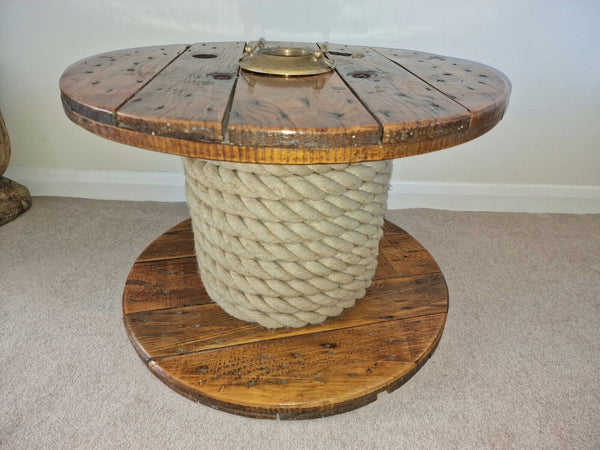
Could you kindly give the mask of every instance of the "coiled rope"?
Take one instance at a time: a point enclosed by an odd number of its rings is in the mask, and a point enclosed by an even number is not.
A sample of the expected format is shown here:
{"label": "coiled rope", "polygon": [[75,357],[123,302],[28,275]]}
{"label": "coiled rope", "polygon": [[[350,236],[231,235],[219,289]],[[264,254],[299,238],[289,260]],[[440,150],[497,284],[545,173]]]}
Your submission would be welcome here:
{"label": "coiled rope", "polygon": [[191,216],[200,275],[209,296],[229,314],[244,321],[255,322],[267,328],[296,327],[323,322],[326,318],[338,315],[364,296],[375,272],[392,165],[391,161],[320,165],[270,165],[209,161],[196,158],[183,158],[186,181],[186,194]]}

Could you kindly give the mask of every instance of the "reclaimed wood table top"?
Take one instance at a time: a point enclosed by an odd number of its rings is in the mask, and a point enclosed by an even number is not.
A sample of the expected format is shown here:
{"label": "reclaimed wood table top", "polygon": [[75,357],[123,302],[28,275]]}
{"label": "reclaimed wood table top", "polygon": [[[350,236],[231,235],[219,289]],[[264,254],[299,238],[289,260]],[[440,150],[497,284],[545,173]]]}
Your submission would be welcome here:
{"label": "reclaimed wood table top", "polygon": [[184,156],[239,162],[292,164],[341,163],[398,158],[434,151],[460,144],[484,134],[500,121],[508,104],[511,89],[509,80],[497,70],[475,62],[416,51],[329,44],[328,49],[335,60],[335,71],[323,74],[297,77],[282,77],[256,74],[239,68],[240,61],[246,42],[226,42],[159,46],[112,51],[84,59],[67,68],[60,81],[63,106],[69,119],[91,132],[115,141],[147,149]]}

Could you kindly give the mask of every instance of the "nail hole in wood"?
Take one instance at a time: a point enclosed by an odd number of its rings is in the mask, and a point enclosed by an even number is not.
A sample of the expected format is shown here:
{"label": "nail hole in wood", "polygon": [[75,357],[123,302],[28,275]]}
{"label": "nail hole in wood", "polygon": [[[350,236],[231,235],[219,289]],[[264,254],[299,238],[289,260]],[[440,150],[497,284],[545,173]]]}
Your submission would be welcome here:
{"label": "nail hole in wood", "polygon": [[197,54],[193,54],[192,56],[193,58],[204,59],[212,59],[217,57],[217,55],[216,54],[212,54],[201,53]]}
{"label": "nail hole in wood", "polygon": [[331,343],[325,343],[320,345],[323,347],[326,348],[337,348],[337,344]]}
{"label": "nail hole in wood", "polygon": [[221,73],[217,73],[211,75],[213,79],[218,80],[229,80],[233,77],[232,76],[231,74]]}
{"label": "nail hole in wood", "polygon": [[367,79],[372,77],[372,74],[368,72],[355,72],[350,75],[354,78],[363,79]]}

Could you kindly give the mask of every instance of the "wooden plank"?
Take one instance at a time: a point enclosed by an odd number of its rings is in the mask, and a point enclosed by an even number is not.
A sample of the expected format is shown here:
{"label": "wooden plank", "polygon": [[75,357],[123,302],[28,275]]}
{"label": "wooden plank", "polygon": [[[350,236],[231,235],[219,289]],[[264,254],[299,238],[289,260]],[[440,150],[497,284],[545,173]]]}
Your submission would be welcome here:
{"label": "wooden plank", "polygon": [[272,330],[232,318],[216,304],[206,304],[188,307],[154,310],[127,315],[126,321],[129,334],[134,335],[138,350],[146,360],[154,359],[176,354],[190,353],[239,345],[244,343],[264,341],[298,335],[359,326],[374,323],[391,321],[424,315],[447,312],[447,293],[442,274],[438,273],[421,276],[378,280],[368,289],[365,299],[358,301],[355,306],[346,310],[342,315],[318,325],[296,328],[284,328]]}
{"label": "wooden plank", "polygon": [[378,258],[376,270],[372,280],[379,280],[398,277],[398,274],[396,270],[387,260],[383,255],[381,248],[381,243]]}
{"label": "wooden plank", "polygon": [[[395,248],[383,247],[381,254],[381,259],[388,263],[394,272],[396,277],[401,276],[422,275],[434,273],[439,273],[439,268],[435,262],[423,248],[419,244],[415,245],[413,241],[404,248],[394,247]],[[384,278],[375,278],[379,280]]]}
{"label": "wooden plank", "polygon": [[188,257],[168,260],[164,260],[141,263],[136,263],[130,271],[123,294],[123,312],[126,314],[159,309],[203,304],[212,302],[205,289],[198,275],[198,265],[195,257]]}
{"label": "wooden plank", "polygon": [[433,136],[456,134],[469,126],[470,116],[469,111],[419,78],[370,48],[344,45],[330,44],[328,48],[335,58],[336,70],[353,91],[383,126],[382,143],[416,142],[429,139]]}
{"label": "wooden plank", "polygon": [[236,346],[220,350],[171,357],[152,362],[149,367],[161,376],[167,373],[171,376],[166,381],[171,387],[189,397],[217,408],[255,417],[298,418],[332,414],[355,408],[376,399],[376,393],[397,387],[397,380],[414,372],[432,351],[439,340],[445,319],[445,313],[399,321],[383,323]]}
{"label": "wooden plank", "polygon": [[103,53],[80,61],[67,68],[61,77],[60,84],[63,104],[66,109],[70,109],[95,121],[106,124],[114,125],[114,114],[117,108],[133,95],[182,52],[186,49],[187,45],[170,45],[120,50]]}
{"label": "wooden plank", "polygon": [[245,42],[229,42],[225,43],[199,43],[193,45],[119,109],[117,116],[118,125],[151,134],[174,137],[184,137],[189,140],[210,141],[223,142],[223,122],[225,118],[231,94],[237,78],[238,68],[238,61],[243,52]]}
{"label": "wooden plank", "polygon": [[375,50],[414,74],[450,98],[464,106],[470,111],[472,117],[470,127],[473,131],[469,134],[471,139],[487,131],[501,119],[507,106],[510,93],[510,82],[501,72],[481,64],[465,60],[415,51],[376,48]]}
{"label": "wooden plank", "polygon": [[191,230],[163,234],[142,252],[142,254],[138,257],[137,262],[145,262],[169,259],[195,257],[193,234]]}
{"label": "wooden plank", "polygon": [[384,223],[382,228],[384,232],[384,237],[397,234],[407,234],[406,231],[401,228],[395,224],[387,220],[384,220]]}
{"label": "wooden plank", "polygon": [[[342,146],[355,147],[378,144],[380,139],[380,128],[376,121],[346,86],[337,74],[333,72],[318,75],[298,77],[282,77],[261,75],[241,70],[231,108],[228,127],[229,142],[233,144],[269,147],[288,147],[301,148],[338,147]],[[275,42],[269,44],[294,46],[296,44]],[[318,49],[317,45],[311,45],[311,49]]]}
{"label": "wooden plank", "polygon": [[[401,276],[420,275],[441,272],[435,261],[424,247],[408,234],[402,235],[388,236],[385,243],[381,245],[380,249],[379,262],[384,261],[390,266],[394,276]],[[385,275],[376,273],[374,279],[381,279]]]}
{"label": "wooden plank", "polygon": [[191,231],[191,218],[189,218],[185,220],[174,226],[167,231],[166,234],[170,234],[179,232],[183,231],[187,232]]}
{"label": "wooden plank", "polygon": [[417,241],[398,226],[386,220],[383,227],[384,233],[380,242],[377,268],[372,280],[381,280],[406,276],[427,274],[440,272],[438,265],[426,249]]}

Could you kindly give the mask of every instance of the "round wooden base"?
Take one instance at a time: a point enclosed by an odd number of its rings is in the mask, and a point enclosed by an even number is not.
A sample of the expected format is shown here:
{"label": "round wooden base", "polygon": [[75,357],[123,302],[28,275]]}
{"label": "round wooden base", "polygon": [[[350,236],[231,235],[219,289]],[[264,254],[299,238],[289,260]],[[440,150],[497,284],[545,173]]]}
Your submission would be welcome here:
{"label": "round wooden base", "polygon": [[191,399],[231,413],[260,418],[299,419],[321,417],[351,410],[376,400],[378,392],[395,390],[416,373],[435,349],[443,331],[448,309],[448,292],[443,275],[431,256],[415,239],[393,224],[385,222],[377,271],[366,296],[342,314],[321,324],[297,329],[288,328],[272,330],[238,320],[228,315],[208,297],[198,276],[191,228],[189,218],[168,231],[152,243],[137,259],[126,282],[123,300],[124,322],[129,336],[138,353],[153,373],[174,390]]}

